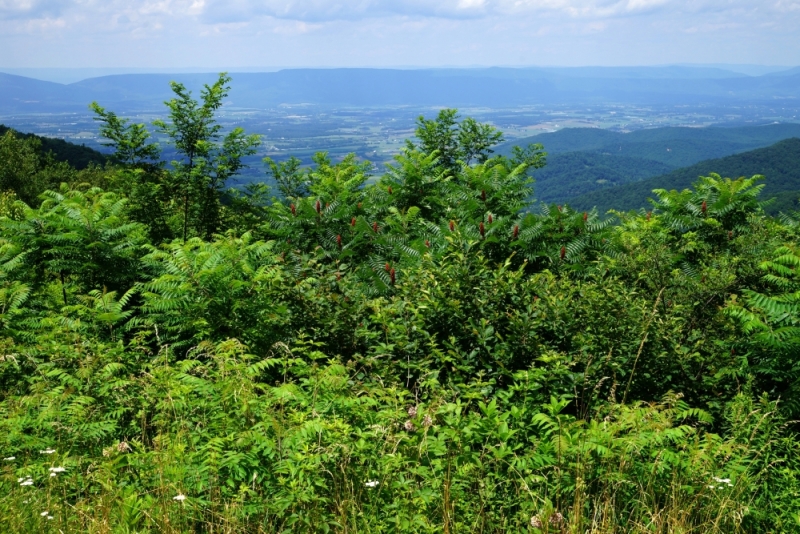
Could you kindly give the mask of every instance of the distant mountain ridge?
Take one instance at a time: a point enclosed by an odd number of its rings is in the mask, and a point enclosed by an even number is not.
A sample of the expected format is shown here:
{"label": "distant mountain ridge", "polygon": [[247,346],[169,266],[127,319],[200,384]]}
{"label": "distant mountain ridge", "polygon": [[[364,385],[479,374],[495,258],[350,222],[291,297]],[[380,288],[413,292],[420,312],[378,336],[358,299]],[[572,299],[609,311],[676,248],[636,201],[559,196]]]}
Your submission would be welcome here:
{"label": "distant mountain ridge", "polygon": [[715,173],[734,179],[743,176],[748,177],[758,174],[765,175],[765,185],[762,195],[763,200],[774,198],[774,202],[767,207],[767,211],[773,213],[795,210],[799,207],[797,201],[800,196],[800,138],[790,138],[767,147],[725,157],[703,161],[691,166],[636,182],[596,191],[567,199],[567,203],[577,209],[589,209],[596,206],[601,213],[611,209],[626,211],[650,206],[646,199],[653,198],[652,189],[682,190],[689,188],[699,177]]}
{"label": "distant mountain ridge", "polygon": [[[750,76],[714,68],[672,66],[666,67],[505,68],[463,69],[292,69],[263,73],[234,73],[230,104],[237,107],[262,108],[284,104],[355,105],[481,106],[504,107],[536,104],[576,102],[618,102],[658,104],[707,102],[772,101],[777,98],[800,98],[800,72],[788,71],[783,75]],[[94,100],[119,111],[159,108],[163,101],[171,96],[168,81],[176,80],[195,90],[215,79],[215,74],[129,74],[97,77],[66,85],[0,73],[0,111],[10,112],[68,110],[83,109]]]}

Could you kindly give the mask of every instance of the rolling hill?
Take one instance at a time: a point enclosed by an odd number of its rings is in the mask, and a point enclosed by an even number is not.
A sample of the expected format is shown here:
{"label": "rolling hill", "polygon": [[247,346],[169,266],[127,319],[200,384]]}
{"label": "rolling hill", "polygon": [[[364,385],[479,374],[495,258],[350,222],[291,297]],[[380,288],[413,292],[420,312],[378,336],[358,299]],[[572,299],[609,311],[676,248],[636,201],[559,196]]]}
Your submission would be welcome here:
{"label": "rolling hill", "polygon": [[596,206],[601,213],[611,209],[626,211],[648,206],[647,198],[652,197],[652,189],[680,190],[689,188],[697,178],[714,172],[726,177],[735,178],[760,174],[766,177],[762,198],[766,200],[772,198],[776,199],[766,208],[769,213],[783,212],[798,209],[797,199],[800,195],[800,138],[790,138],[767,147],[725,157],[703,161],[691,166],[675,170],[666,174],[631,183],[583,194],[567,200],[567,203],[577,209],[589,209]]}
{"label": "rolling hill", "polygon": [[548,153],[547,166],[535,172],[537,199],[547,202],[564,202],[573,197],[657,176],[704,161],[769,146],[783,139],[800,136],[800,124],[772,124],[772,125],[729,128],[714,127],[704,128],[669,127],[623,133],[593,128],[569,128],[508,143],[499,147],[498,153],[507,154],[512,144],[542,143]]}

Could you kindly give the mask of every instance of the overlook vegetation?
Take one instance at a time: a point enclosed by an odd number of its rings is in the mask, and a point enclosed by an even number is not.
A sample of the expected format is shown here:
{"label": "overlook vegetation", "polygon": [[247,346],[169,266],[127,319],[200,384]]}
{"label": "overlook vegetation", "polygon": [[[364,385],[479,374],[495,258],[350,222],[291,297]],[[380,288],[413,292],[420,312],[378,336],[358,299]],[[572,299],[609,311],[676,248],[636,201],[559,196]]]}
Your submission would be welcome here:
{"label": "overlook vegetation", "polygon": [[502,156],[492,150],[503,138],[491,127],[444,110],[434,119],[419,118],[416,138],[381,177],[353,156],[335,162],[321,152],[308,170],[293,160],[264,162],[277,188],[255,183],[242,192],[226,188],[258,140],[240,129],[222,133],[214,117],[230,88],[224,75],[195,98],[177,82],[164,119],[153,124],[179,155],[164,163],[147,129],[93,103],[102,135],[115,152],[108,164],[78,171],[50,161],[14,167],[10,161],[28,161],[31,140],[3,137],[3,195],[0,201],[0,487],[0,522],[12,532],[334,532],[789,533],[800,528],[800,387],[800,287],[797,219],[766,216],[759,199],[764,184],[759,176],[731,179],[710,173],[685,191],[655,190],[650,209],[601,219],[597,211],[531,203],[534,176],[547,162],[542,145],[531,145]]}

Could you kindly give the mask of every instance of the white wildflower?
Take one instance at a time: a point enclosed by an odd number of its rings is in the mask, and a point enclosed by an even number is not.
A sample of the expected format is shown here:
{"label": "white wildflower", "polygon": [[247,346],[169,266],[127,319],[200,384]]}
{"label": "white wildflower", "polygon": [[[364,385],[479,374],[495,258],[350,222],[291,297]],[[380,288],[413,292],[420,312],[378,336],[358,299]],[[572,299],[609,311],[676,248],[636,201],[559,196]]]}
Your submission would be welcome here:
{"label": "white wildflower", "polygon": [[52,515],[48,515],[47,518],[48,520],[52,520],[55,518]]}
{"label": "white wildflower", "polygon": [[41,450],[38,452],[41,454],[52,454],[56,452],[54,449],[48,448],[49,449]]}
{"label": "white wildflower", "polygon": [[50,477],[56,477],[57,475],[57,473],[53,472],[51,472],[50,475]]}
{"label": "white wildflower", "polygon": [[12,456],[4,458],[4,461],[12,461],[16,459],[15,456]]}
{"label": "white wildflower", "polygon": [[66,468],[62,467],[52,467],[48,470],[52,473],[61,473],[66,471]]}
{"label": "white wildflower", "polygon": [[365,483],[365,486],[371,488],[375,487],[379,485],[379,482],[376,480],[372,480],[374,481],[369,481]]}
{"label": "white wildflower", "polygon": [[715,489],[715,486],[713,485],[708,485],[708,488],[713,489]]}
{"label": "white wildflower", "polygon": [[44,517],[49,515],[49,511],[45,511],[41,513],[40,512],[40,516]]}
{"label": "white wildflower", "polygon": [[714,481],[718,483],[730,484],[731,480],[729,478],[725,478],[713,477]]}
{"label": "white wildflower", "polygon": [[542,528],[543,525],[541,519],[536,515],[535,515],[531,517],[531,526],[535,528]]}
{"label": "white wildflower", "polygon": [[173,500],[180,501],[182,501],[186,500],[187,497],[186,496],[182,494],[179,494],[174,497],[173,496]]}
{"label": "white wildflower", "polygon": [[33,485],[33,481],[31,477],[30,477],[23,479],[19,479],[18,482],[19,482],[21,486],[29,486]]}

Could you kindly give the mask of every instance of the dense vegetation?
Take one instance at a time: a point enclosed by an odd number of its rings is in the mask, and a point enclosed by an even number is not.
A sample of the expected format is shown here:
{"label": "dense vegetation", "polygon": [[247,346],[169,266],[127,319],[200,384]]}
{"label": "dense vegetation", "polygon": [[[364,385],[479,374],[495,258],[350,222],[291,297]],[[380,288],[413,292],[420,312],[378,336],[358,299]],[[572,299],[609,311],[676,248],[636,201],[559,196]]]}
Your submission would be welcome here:
{"label": "dense vegetation", "polygon": [[648,199],[653,189],[681,190],[689,187],[701,176],[714,172],[729,176],[748,176],[757,174],[764,175],[767,179],[763,193],[763,200],[776,198],[764,208],[771,214],[785,213],[797,209],[798,191],[800,187],[800,138],[790,138],[767,147],[718,159],[705,161],[662,175],[608,189],[585,193],[569,199],[570,204],[579,209],[595,206],[602,212],[612,209],[625,210],[638,209],[649,205]]}
{"label": "dense vegetation", "polygon": [[0,521],[9,532],[644,532],[674,533],[790,532],[800,526],[800,445],[793,422],[800,412],[798,222],[767,217],[759,205],[759,178],[730,180],[710,175],[685,192],[657,191],[652,210],[601,221],[595,212],[554,205],[530,206],[533,173],[545,163],[541,146],[533,145],[504,157],[491,153],[498,132],[449,110],[418,122],[417,137],[383,176],[370,176],[372,166],[351,156],[335,163],[322,152],[308,170],[293,161],[266,163],[278,191],[259,183],[239,192],[225,189],[258,140],[240,130],[219,131],[214,116],[229,91],[224,75],[196,100],[178,83],[164,120],[154,124],[180,156],[167,165],[145,129],[95,105],[102,133],[114,150],[113,165],[63,174],[64,183],[22,203],[32,192],[21,175],[5,180],[0,219],[0,416]]}

